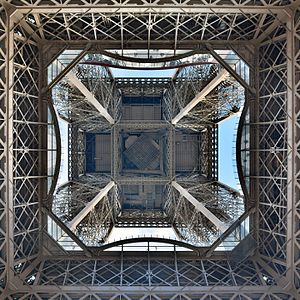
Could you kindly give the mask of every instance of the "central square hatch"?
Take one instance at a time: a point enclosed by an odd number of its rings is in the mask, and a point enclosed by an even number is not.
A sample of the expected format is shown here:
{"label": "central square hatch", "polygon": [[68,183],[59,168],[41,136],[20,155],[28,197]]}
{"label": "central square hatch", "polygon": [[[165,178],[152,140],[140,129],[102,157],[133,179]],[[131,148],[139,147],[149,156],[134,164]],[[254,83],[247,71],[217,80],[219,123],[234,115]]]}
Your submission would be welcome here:
{"label": "central square hatch", "polygon": [[123,167],[130,169],[135,167],[136,168],[143,171],[148,170],[158,170],[160,163],[160,150],[159,139],[154,139],[148,134],[141,134],[140,136],[132,135],[125,139],[125,148],[128,147],[123,153],[124,157],[124,163]]}
{"label": "central square hatch", "polygon": [[121,158],[122,162],[121,167],[121,175],[125,176],[130,174],[151,175],[156,175],[165,176],[166,174],[163,162],[166,148],[165,146],[168,133],[168,128],[159,129],[152,129],[151,131],[131,130],[121,130],[120,135],[120,140]]}

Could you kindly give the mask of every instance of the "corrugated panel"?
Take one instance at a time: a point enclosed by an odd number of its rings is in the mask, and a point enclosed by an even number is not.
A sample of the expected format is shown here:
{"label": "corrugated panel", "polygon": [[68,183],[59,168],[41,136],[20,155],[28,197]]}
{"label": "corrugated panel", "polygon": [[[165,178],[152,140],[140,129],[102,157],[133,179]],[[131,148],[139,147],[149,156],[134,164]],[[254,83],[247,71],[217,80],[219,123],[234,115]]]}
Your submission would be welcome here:
{"label": "corrugated panel", "polygon": [[109,135],[96,135],[95,159],[95,171],[110,171],[111,169],[111,136]]}
{"label": "corrugated panel", "polygon": [[199,168],[199,164],[198,160],[199,154],[199,144],[198,137],[197,135],[181,134],[177,134],[176,136],[175,149],[175,162],[176,160],[175,169],[177,171],[191,171],[195,169],[198,170]]}
{"label": "corrugated panel", "polygon": [[153,105],[155,106],[148,105],[144,106],[140,105],[131,105],[129,106],[123,106],[122,111],[123,112],[122,119],[125,120],[161,120],[161,106]]}

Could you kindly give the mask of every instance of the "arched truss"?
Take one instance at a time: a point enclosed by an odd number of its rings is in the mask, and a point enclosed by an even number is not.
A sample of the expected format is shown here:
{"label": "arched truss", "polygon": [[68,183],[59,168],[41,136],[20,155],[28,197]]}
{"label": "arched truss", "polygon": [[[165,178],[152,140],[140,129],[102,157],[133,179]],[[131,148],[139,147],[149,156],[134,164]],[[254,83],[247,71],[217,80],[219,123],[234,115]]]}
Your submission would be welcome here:
{"label": "arched truss", "polygon": [[[196,297],[204,299],[297,299],[300,287],[299,244],[299,153],[299,73],[300,41],[298,33],[300,25],[298,1],[241,1],[227,1],[225,6],[219,0],[192,5],[191,1],[180,3],[161,1],[151,4],[147,2],[132,5],[112,2],[108,5],[92,4],[82,1],[69,1],[59,5],[54,1],[49,1],[46,7],[43,2],[11,1],[12,7],[8,1],[2,1],[0,29],[1,92],[0,123],[1,156],[0,189],[1,248],[0,265],[0,292],[8,299],[71,299],[113,299],[117,297],[127,299],[191,299]],[[151,50],[156,48],[189,49],[208,46],[214,49],[231,47],[246,58],[254,54],[258,65],[253,65],[255,71],[252,86],[258,93],[257,97],[251,94],[249,113],[250,142],[254,147],[249,148],[251,163],[245,175],[250,181],[250,198],[256,205],[256,238],[258,246],[256,254],[241,261],[230,260],[222,254],[198,257],[178,252],[134,255],[126,252],[116,255],[92,257],[71,255],[60,248],[43,232],[43,215],[38,208],[47,195],[47,171],[42,163],[46,159],[47,143],[42,135],[48,125],[47,116],[47,78],[43,70],[66,47],[87,46],[86,41],[91,41],[87,47],[119,48],[124,50],[134,45]],[[42,40],[48,41],[41,47]]]}

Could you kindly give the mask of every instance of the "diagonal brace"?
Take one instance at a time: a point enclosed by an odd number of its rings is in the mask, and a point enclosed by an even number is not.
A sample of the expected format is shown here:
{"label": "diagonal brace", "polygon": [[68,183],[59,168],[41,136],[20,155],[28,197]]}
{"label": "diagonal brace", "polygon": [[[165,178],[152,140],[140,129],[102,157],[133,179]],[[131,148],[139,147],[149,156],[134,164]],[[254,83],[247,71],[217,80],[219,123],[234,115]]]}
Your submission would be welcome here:
{"label": "diagonal brace", "polygon": [[228,229],[228,225],[219,219],[209,210],[200,202],[190,194],[187,190],[177,183],[178,182],[172,181],[172,186],[183,196],[192,204],[193,204],[198,211],[199,211],[215,225],[222,233],[226,231]]}
{"label": "diagonal brace", "polygon": [[222,69],[219,73],[208,85],[204,87],[204,89],[197,94],[176,116],[172,119],[172,124],[175,125],[194,108],[200,101],[204,100],[207,95],[213,90],[223,81],[227,78],[229,74],[227,70]]}
{"label": "diagonal brace", "polygon": [[99,193],[89,202],[86,205],[70,222],[68,222],[67,226],[73,231],[76,227],[88,214],[108,193],[115,184],[113,181],[111,181],[102,189],[101,189]]}
{"label": "diagonal brace", "polygon": [[108,112],[98,101],[94,96],[86,87],[76,75],[73,71],[71,71],[66,74],[66,77],[70,83],[76,87],[86,98],[101,114],[110,124],[114,124],[114,120]]}

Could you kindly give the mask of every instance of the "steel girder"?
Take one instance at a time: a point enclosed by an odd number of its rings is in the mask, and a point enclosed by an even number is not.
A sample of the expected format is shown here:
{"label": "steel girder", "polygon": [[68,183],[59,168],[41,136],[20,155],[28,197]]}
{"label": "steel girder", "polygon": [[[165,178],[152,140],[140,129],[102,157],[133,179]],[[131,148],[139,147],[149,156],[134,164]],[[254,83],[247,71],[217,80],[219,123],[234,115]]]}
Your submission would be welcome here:
{"label": "steel girder", "polygon": [[[138,258],[124,254],[93,259],[64,256],[60,259],[44,256],[39,247],[41,226],[38,202],[42,200],[38,185],[46,180],[47,176],[38,166],[41,162],[37,152],[47,151],[41,145],[39,138],[48,124],[41,121],[38,111],[38,102],[46,99],[39,92],[44,83],[38,76],[41,66],[37,41],[46,37],[55,38],[61,28],[67,28],[62,31],[72,39],[75,33],[71,19],[77,18],[79,13],[87,14],[96,10],[105,11],[116,7],[90,7],[84,2],[81,6],[53,6],[53,15],[47,18],[49,7],[39,7],[40,1],[30,6],[24,1],[13,1],[14,4],[23,5],[19,10],[33,15],[36,24],[32,23],[33,32],[28,35],[28,22],[29,15],[19,15],[8,7],[6,11],[11,18],[5,15],[2,6],[0,23],[1,99],[0,115],[1,165],[0,187],[1,191],[0,210],[1,227],[0,290],[4,298],[37,299],[68,299],[72,298],[91,299],[113,299],[117,297],[127,299],[161,299],[165,298],[180,299],[270,299],[295,299],[299,293],[299,243],[299,156],[297,150],[299,146],[299,30],[300,26],[299,9],[291,10],[280,7],[285,2],[277,1],[272,5],[261,2],[259,6],[233,4],[222,7],[216,4],[189,8],[196,14],[202,12],[215,14],[244,13],[255,16],[255,30],[243,35],[243,31],[233,30],[229,40],[242,39],[246,40],[260,38],[256,85],[259,94],[255,106],[257,113],[256,120],[249,125],[258,134],[256,147],[251,149],[251,154],[259,160],[251,166],[251,177],[257,184],[257,233],[259,245],[259,254],[240,263],[236,263],[221,257],[198,259],[194,257],[182,257],[175,251],[167,260],[162,255],[152,258],[150,253]],[[151,10],[151,19],[157,13],[156,8],[162,11],[171,7],[153,7],[147,5],[133,9]],[[57,31],[49,32],[50,28],[40,24],[47,19],[57,24]],[[121,37],[115,44],[130,48],[130,43],[124,44]],[[283,19],[282,11],[289,16],[288,21],[278,26]],[[147,42],[151,45],[169,45],[161,41]],[[218,44],[222,45],[225,34],[220,34]],[[78,40],[89,38],[78,32]],[[163,39],[167,36],[162,32],[157,32]],[[125,6],[124,14],[133,7]],[[62,18],[64,13],[68,14],[66,21]],[[184,45],[183,38],[177,45]],[[39,18],[42,14],[46,15],[44,20]],[[177,7],[171,5],[174,10],[183,8]],[[184,290],[186,286],[191,286],[188,291]],[[188,2],[183,9],[189,9]],[[132,35],[137,39],[137,32]],[[100,20],[105,24],[106,18]],[[204,32],[203,41],[207,38]],[[252,19],[243,15],[248,20]]]}
{"label": "steel girder", "polygon": [[259,230],[258,234],[261,246],[260,248],[261,258],[267,266],[279,274],[286,276],[285,284],[299,288],[299,268],[297,271],[297,263],[299,263],[299,245],[296,239],[299,229],[299,193],[298,184],[295,180],[299,173],[299,166],[296,150],[299,143],[299,107],[296,103],[299,98],[299,76],[298,72],[299,50],[299,37],[297,33],[299,29],[299,7],[295,14],[291,13],[291,18],[287,21],[286,26],[282,26],[275,29],[270,37],[279,36],[275,42],[266,41],[260,45],[259,72],[259,86],[260,98],[257,104],[259,113],[257,117],[257,122],[253,125],[259,133],[258,140],[261,149],[251,151],[258,152],[258,167],[253,175],[257,178],[259,198]]}
{"label": "steel girder", "polygon": [[232,4],[225,4],[219,1],[203,1],[197,5],[191,1],[184,2],[167,0],[169,1],[147,1],[119,3],[112,1],[106,4],[102,4],[97,1],[89,4],[84,1],[64,1],[59,4],[55,1],[49,6],[40,1],[30,4],[25,1],[14,1],[19,10],[12,15],[19,18],[23,16],[23,20],[32,31],[32,37],[38,40],[59,40],[64,44],[66,40],[78,42],[82,40],[91,42],[99,40],[103,41],[100,47],[104,49],[115,48],[121,49],[130,48],[147,48],[151,57],[151,49],[165,48],[174,49],[174,55],[180,47],[196,49],[200,41],[228,40],[239,41],[252,40],[265,37],[263,33],[272,26],[278,26],[278,20],[287,15],[280,5],[290,4],[290,1],[259,1],[259,6],[256,1],[242,1],[238,4],[232,0]]}

